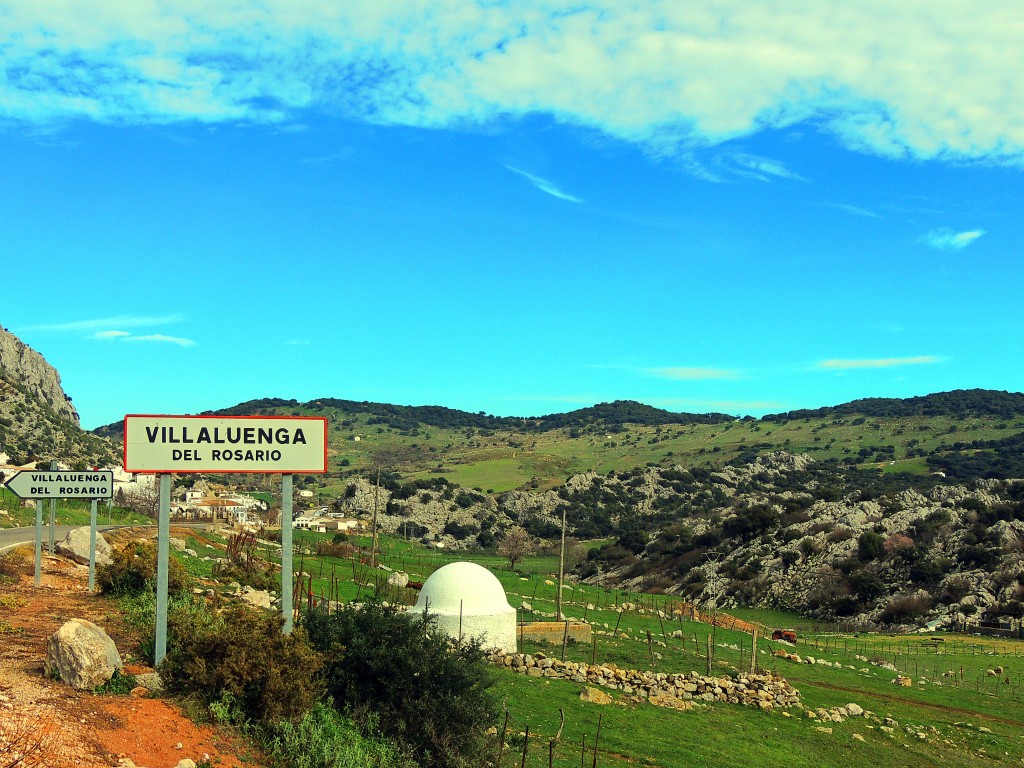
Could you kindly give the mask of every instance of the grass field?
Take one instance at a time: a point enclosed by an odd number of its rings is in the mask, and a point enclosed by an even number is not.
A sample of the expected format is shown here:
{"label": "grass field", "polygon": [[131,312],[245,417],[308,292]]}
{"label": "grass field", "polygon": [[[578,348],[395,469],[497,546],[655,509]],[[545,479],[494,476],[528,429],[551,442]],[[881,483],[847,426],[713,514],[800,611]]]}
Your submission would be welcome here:
{"label": "grass field", "polygon": [[[525,766],[548,766],[593,765],[593,746],[600,718],[599,766],[661,766],[665,768],[757,766],[940,766],[955,768],[989,764],[1019,764],[1024,758],[1024,642],[942,633],[922,635],[842,634],[790,613],[740,608],[729,614],[765,627],[798,626],[801,634],[795,647],[760,638],[756,666],[783,674],[800,692],[805,707],[829,709],[855,703],[878,716],[876,720],[861,717],[823,723],[795,710],[788,714],[726,704],[700,705],[688,713],[659,708],[612,690],[613,704],[602,707],[579,700],[580,685],[562,680],[525,677],[503,669],[497,670],[497,691],[508,710],[510,747],[504,751],[502,766],[520,766],[526,729],[530,727]],[[705,671],[710,641],[715,673],[733,673],[750,668],[751,635],[707,624],[673,613],[675,598],[567,584],[563,609],[569,619],[587,619],[598,632],[593,643],[566,643],[565,659],[665,672]],[[489,568],[500,580],[513,607],[527,602],[533,610],[519,609],[522,620],[546,619],[554,612],[556,557],[532,556],[513,572],[502,559],[492,554],[428,550],[413,542],[382,536],[380,563],[422,581],[445,563],[466,558]],[[313,576],[313,592],[334,590],[343,602],[365,598],[378,589],[388,599],[413,602],[415,591],[386,589],[387,570],[374,571],[358,558],[323,558],[308,554],[325,535],[298,533],[294,565]],[[222,555],[215,535],[191,534],[187,546],[214,557]],[[780,648],[829,663],[797,663],[771,654]],[[522,650],[560,657],[563,648],[527,642]],[[910,688],[893,685],[897,672],[879,665],[890,662],[914,681]],[[184,559],[195,575],[208,575],[209,563],[195,558]],[[566,715],[562,739],[548,750],[559,725],[559,709]],[[997,666],[1004,667],[999,677],[986,674]],[[353,543],[368,547],[369,539],[355,539]],[[886,717],[897,723],[883,731]]]}
{"label": "grass field", "polygon": [[[0,528],[28,527],[35,525],[35,509],[23,507],[19,498],[6,489],[0,489]],[[90,521],[90,503],[86,501],[59,500],[56,506],[56,523],[60,525],[88,525]],[[108,506],[106,502],[101,502],[98,506],[98,524],[152,524],[154,520],[117,506]],[[43,521],[45,526],[49,522],[50,506],[49,501],[43,500]]]}
{"label": "grass field", "polygon": [[347,418],[348,426],[331,423],[331,470],[341,475],[371,466],[382,449],[400,453],[403,458],[392,467],[409,477],[443,476],[465,487],[500,492],[522,487],[552,488],[574,473],[590,470],[599,472],[618,471],[648,464],[720,466],[744,450],[787,450],[808,454],[820,460],[853,458],[862,466],[924,474],[930,470],[924,459],[911,453],[931,451],[944,444],[1004,438],[1024,430],[1024,422],[989,418],[974,418],[962,421],[947,417],[802,419],[785,422],[739,421],[713,425],[663,426],[628,425],[620,431],[571,437],[568,429],[539,433],[431,428],[404,432],[368,424],[365,417]]}

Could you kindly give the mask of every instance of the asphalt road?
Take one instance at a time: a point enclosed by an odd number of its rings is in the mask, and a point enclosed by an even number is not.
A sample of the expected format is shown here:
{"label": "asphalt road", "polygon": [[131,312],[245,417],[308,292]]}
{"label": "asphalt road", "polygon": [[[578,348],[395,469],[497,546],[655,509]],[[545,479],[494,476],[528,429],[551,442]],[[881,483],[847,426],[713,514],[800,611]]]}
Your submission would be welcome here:
{"label": "asphalt road", "polygon": [[[35,526],[18,528],[0,529],[0,552],[19,544],[26,543],[35,544]],[[60,525],[55,525],[55,542],[61,542],[72,529],[84,526]],[[156,527],[156,523],[147,525],[98,525],[96,529],[100,532],[127,527]],[[44,550],[48,546],[49,538],[49,527],[45,520],[42,529],[42,540]],[[202,527],[207,523],[174,523],[175,526]]]}

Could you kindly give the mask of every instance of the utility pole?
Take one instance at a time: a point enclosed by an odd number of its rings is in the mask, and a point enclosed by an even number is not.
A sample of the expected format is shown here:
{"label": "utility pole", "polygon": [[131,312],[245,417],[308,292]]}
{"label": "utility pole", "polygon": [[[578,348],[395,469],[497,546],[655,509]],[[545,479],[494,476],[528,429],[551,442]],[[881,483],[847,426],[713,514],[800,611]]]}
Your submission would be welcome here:
{"label": "utility pole", "polygon": [[378,537],[377,522],[381,469],[380,463],[378,464],[376,482],[374,496],[374,504],[372,520],[372,542],[371,567],[375,569],[377,564],[376,560],[377,556]]}
{"label": "utility pole", "polygon": [[566,508],[563,504],[562,512],[561,537],[559,567],[556,602],[556,620],[560,621],[564,619],[562,608],[562,594],[564,574],[564,560],[565,548],[566,526]]}

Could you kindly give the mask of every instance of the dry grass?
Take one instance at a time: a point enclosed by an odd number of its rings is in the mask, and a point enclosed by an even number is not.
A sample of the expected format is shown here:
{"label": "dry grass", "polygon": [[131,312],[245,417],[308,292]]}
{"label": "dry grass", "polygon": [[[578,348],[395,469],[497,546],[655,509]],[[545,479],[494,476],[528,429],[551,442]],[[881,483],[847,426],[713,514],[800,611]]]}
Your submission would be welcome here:
{"label": "dry grass", "polygon": [[0,768],[32,768],[71,764],[72,755],[52,719],[37,711],[22,711],[6,717],[0,717]]}

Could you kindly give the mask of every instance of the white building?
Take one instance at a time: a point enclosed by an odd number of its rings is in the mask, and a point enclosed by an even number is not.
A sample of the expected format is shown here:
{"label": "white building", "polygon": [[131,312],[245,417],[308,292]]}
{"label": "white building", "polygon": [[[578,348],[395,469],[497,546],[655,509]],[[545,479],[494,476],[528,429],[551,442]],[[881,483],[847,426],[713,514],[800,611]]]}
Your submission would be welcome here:
{"label": "white building", "polygon": [[492,573],[482,566],[468,562],[455,562],[438,569],[424,583],[415,606],[409,609],[410,613],[427,613],[435,618],[436,626],[452,638],[460,641],[471,637],[479,640],[485,649],[516,650],[516,611],[508,602],[502,585]]}

